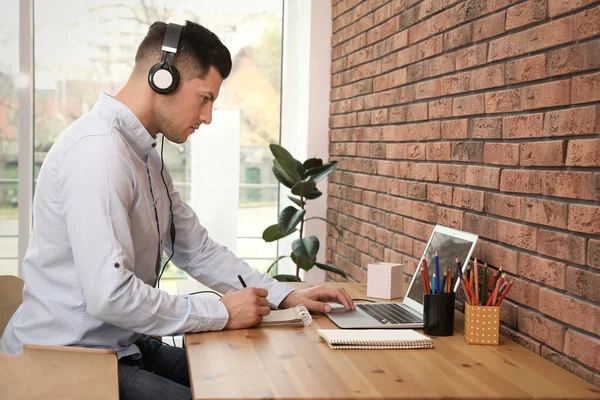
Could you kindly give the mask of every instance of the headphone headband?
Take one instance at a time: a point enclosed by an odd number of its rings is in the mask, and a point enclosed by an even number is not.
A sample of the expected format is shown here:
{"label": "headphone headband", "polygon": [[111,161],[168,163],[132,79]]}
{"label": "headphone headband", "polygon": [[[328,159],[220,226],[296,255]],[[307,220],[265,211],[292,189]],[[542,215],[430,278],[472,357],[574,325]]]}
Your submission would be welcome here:
{"label": "headphone headband", "polygon": [[172,23],[168,23],[167,29],[163,43],[162,47],[162,51],[165,52],[176,53],[181,33],[183,27],[180,25]]}

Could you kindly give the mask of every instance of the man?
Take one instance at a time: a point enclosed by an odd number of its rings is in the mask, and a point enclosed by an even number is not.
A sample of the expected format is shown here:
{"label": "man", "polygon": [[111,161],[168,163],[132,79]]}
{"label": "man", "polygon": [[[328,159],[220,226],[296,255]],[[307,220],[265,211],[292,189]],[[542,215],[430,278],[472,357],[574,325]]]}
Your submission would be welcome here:
{"label": "man", "polygon": [[[62,135],[47,155],[39,175],[33,209],[34,225],[22,270],[25,282],[24,301],[10,321],[0,342],[0,351],[14,354],[21,352],[23,343],[110,348],[118,352],[120,393],[123,399],[188,399],[190,395],[186,358],[183,349],[163,345],[150,337],[176,333],[245,328],[255,325],[275,307],[286,308],[301,304],[314,311],[329,311],[328,300],[340,303],[349,309],[355,309],[350,296],[343,290],[320,287],[295,291],[254,270],[223,247],[212,241],[192,210],[182,202],[155,149],[158,132],[174,143],[183,143],[202,124],[211,123],[212,109],[223,80],[230,74],[232,63],[229,51],[211,31],[189,21],[184,27],[155,22],[137,50],[134,69],[127,83],[114,98],[103,93],[92,111],[74,122]],[[205,284],[225,294],[221,299],[170,295],[155,288],[160,274],[163,249],[175,264]],[[249,288],[242,289],[237,275],[242,276]]]}

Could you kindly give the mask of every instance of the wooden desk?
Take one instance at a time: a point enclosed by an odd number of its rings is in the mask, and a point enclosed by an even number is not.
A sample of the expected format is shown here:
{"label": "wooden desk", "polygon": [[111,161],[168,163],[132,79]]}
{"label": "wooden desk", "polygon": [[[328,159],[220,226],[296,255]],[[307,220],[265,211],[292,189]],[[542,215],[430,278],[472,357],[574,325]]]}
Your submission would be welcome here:
{"label": "wooden desk", "polygon": [[[194,399],[263,399],[267,398],[286,399],[384,399],[401,398],[424,399],[527,399],[535,398],[554,399],[600,399],[599,389],[502,336],[499,346],[466,345],[463,333],[462,313],[457,313],[455,334],[451,337],[435,337],[435,350],[332,350],[318,337],[317,328],[336,328],[325,315],[313,315],[313,323],[307,328],[270,328],[188,334],[185,339]],[[364,284],[345,284],[353,298],[365,298],[366,291]],[[310,286],[295,283],[294,287]]]}

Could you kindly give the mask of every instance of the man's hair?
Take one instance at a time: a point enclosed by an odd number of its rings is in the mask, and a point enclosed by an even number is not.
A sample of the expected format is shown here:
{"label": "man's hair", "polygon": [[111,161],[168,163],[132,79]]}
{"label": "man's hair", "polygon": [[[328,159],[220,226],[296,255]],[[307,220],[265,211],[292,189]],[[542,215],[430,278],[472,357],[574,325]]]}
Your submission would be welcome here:
{"label": "man's hair", "polygon": [[[223,44],[215,34],[203,26],[193,22],[187,21],[183,27],[174,63],[181,75],[182,79],[204,78],[212,65],[220,74],[222,79],[226,79],[230,74],[232,67],[232,62],[230,52]],[[147,60],[153,60],[157,63],[160,58],[162,46],[167,28],[167,24],[163,22],[154,22],[150,27],[146,36],[139,46],[135,57],[136,69],[148,65]]]}

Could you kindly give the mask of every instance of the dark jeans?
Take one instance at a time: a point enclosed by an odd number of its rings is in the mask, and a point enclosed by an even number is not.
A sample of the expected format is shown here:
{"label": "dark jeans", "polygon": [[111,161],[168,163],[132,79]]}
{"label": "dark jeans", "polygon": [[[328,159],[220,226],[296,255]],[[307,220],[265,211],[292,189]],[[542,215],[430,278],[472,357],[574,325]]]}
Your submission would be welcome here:
{"label": "dark jeans", "polygon": [[136,400],[140,399],[153,400],[162,400],[166,399],[173,400],[188,400],[192,398],[190,387],[188,367],[185,350],[181,348],[167,345],[153,338],[149,338],[135,342],[141,352],[141,357],[131,356],[120,358],[118,365],[120,400]]}

